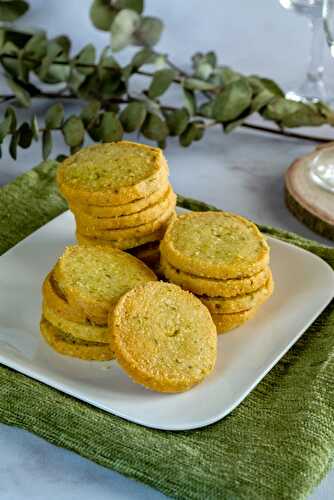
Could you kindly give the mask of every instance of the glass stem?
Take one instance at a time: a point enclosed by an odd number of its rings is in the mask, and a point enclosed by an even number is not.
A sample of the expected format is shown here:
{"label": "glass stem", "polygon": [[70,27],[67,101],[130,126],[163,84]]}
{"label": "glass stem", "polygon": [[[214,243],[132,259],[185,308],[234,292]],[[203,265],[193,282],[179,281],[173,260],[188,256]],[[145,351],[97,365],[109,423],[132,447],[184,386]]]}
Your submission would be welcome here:
{"label": "glass stem", "polygon": [[325,41],[323,29],[323,24],[322,17],[318,16],[313,16],[315,17],[310,18],[310,26],[312,33],[312,38],[310,59],[307,74],[308,79],[313,82],[321,81],[323,77],[324,69],[324,43]]}

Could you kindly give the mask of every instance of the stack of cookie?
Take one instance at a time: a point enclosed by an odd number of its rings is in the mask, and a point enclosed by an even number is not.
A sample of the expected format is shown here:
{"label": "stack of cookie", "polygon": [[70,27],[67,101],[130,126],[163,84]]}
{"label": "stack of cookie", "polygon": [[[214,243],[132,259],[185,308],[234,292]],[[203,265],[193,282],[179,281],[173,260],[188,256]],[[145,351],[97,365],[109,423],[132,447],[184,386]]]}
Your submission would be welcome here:
{"label": "stack of cookie", "polygon": [[124,141],[119,142],[91,146],[83,149],[65,160],[58,170],[57,178],[59,189],[68,202],[76,220],[77,232],[77,239],[80,244],[109,246],[132,251],[145,261],[150,263],[159,259],[159,241],[163,236],[169,222],[175,214],[176,196],[168,180],[169,170],[161,149]]}
{"label": "stack of cookie", "polygon": [[161,259],[161,269],[167,279],[196,294],[208,308],[220,334],[239,326],[255,315],[260,305],[264,303],[270,296],[273,290],[273,280],[269,265],[269,248],[264,237],[253,223],[242,217],[225,212],[199,212],[181,215],[170,224],[160,245]]}
{"label": "stack of cookie", "polygon": [[88,360],[109,360],[114,358],[114,353],[111,345],[107,324],[109,315],[122,295],[138,285],[157,280],[156,276],[144,263],[132,256],[117,249],[94,246],[81,246],[75,245],[67,248],[45,280],[43,286],[43,308],[41,324],[41,332],[48,344],[61,354]]}

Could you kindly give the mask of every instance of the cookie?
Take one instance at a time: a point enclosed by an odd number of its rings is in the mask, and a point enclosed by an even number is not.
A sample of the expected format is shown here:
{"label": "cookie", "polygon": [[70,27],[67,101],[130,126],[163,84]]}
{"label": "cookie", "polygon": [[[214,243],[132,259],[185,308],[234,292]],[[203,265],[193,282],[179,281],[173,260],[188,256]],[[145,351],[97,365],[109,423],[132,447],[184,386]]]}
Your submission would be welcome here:
{"label": "cookie", "polygon": [[158,203],[167,196],[168,192],[172,189],[170,184],[167,181],[159,186],[158,190],[149,195],[126,204],[111,206],[99,206],[91,204],[87,204],[81,203],[74,199],[69,201],[69,205],[71,210],[89,215],[93,217],[102,218],[120,217],[134,214],[142,211]]}
{"label": "cookie", "polygon": [[185,272],[192,273],[207,278],[225,279],[250,277],[264,269],[269,264],[269,247],[264,237],[253,223],[240,216],[225,212],[197,212],[195,213],[183,214],[176,218],[169,226],[161,243],[160,252],[170,263]]}
{"label": "cookie", "polygon": [[[112,229],[118,229],[135,227],[154,222],[164,216],[165,213],[170,213],[172,209],[175,209],[176,203],[176,195],[170,188],[166,196],[157,203],[141,211],[134,214],[122,216],[97,218],[80,211],[73,209],[79,230],[83,227],[91,228],[94,230],[100,231]],[[86,234],[84,230],[82,234]]]}
{"label": "cookie", "polygon": [[238,295],[242,295],[252,293],[265,285],[268,279],[269,273],[269,269],[268,267],[253,276],[246,278],[221,280],[212,278],[205,278],[184,272],[171,265],[164,257],[162,257],[160,262],[163,273],[167,280],[176,284],[198,295],[206,295],[212,297],[216,297],[218,296],[228,298]]}
{"label": "cookie", "polygon": [[132,379],[150,389],[161,392],[180,392],[189,389],[200,382],[211,373],[215,365],[217,353],[217,338],[216,329],[208,310],[195,296],[175,285],[161,282],[152,282],[135,288],[123,296],[117,304],[109,319],[111,339],[117,360]]}
{"label": "cookie", "polygon": [[240,312],[259,307],[262,304],[273,294],[273,281],[272,274],[269,272],[269,279],[265,285],[254,292],[229,298],[217,297],[207,297],[203,296],[199,297],[203,303],[209,310],[212,314],[233,313]]}
{"label": "cookie", "polygon": [[109,345],[86,341],[75,338],[53,326],[44,318],[42,318],[40,324],[40,330],[43,337],[48,344],[56,351],[61,354],[85,360],[105,361],[114,359],[114,354]]}
{"label": "cookie", "polygon": [[64,160],[58,169],[57,178],[59,189],[66,199],[100,206],[125,204],[149,195],[156,191],[168,179],[168,166],[161,149],[125,141],[94,145],[80,149],[78,152]]}
{"label": "cookie", "polygon": [[258,309],[258,308],[254,307],[254,308],[244,311],[235,313],[227,314],[212,314],[212,318],[217,328],[218,334],[222,334],[237,328],[243,324],[247,321],[254,317]]}
{"label": "cookie", "polygon": [[110,345],[110,338],[107,326],[96,326],[87,322],[84,324],[71,321],[63,317],[53,310],[44,298],[42,310],[44,318],[55,327],[67,333],[73,337],[87,341],[101,343]]}
{"label": "cookie", "polygon": [[114,248],[74,245],[66,248],[64,253],[60,258],[55,268],[54,274],[62,293],[71,307],[78,307],[84,310],[88,317],[98,317],[101,323],[106,325],[109,310],[119,299],[125,293],[137,285],[156,280],[155,274],[142,262],[131,255]]}
{"label": "cookie", "polygon": [[132,239],[149,234],[157,230],[167,222],[175,212],[175,204],[170,204],[162,215],[153,221],[133,227],[118,229],[100,229],[99,227],[91,225],[83,225],[81,220],[76,216],[77,231],[81,234],[85,236],[93,237],[105,240]]}

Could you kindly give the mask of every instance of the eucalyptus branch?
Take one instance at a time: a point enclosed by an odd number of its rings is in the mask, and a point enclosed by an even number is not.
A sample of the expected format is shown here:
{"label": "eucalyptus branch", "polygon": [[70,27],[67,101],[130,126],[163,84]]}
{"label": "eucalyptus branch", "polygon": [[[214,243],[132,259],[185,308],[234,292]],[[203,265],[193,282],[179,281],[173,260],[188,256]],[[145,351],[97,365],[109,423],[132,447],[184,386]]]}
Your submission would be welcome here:
{"label": "eucalyptus branch", "polygon": [[[52,102],[41,125],[34,114],[29,121],[18,122],[15,109],[11,106],[3,110],[3,116],[0,122],[0,145],[9,136],[9,152],[16,159],[17,148],[28,148],[34,140],[41,140],[43,158],[48,158],[52,154],[53,134],[60,132],[72,153],[83,145],[87,135],[95,141],[107,142],[120,140],[126,133],[136,132],[165,148],[169,135],[178,137],[180,145],[186,147],[201,139],[208,129],[218,125],[227,134],[239,126],[265,133],[324,143],[328,139],[292,132],[287,129],[302,126],[334,125],[334,111],[322,102],[308,104],[287,100],[277,84],[271,80],[257,75],[245,76],[218,62],[214,52],[193,54],[191,71],[185,71],[174,63],[169,56],[153,49],[160,37],[163,25],[159,19],[142,15],[144,4],[143,0],[116,0],[108,1],[94,0],[90,10],[91,20],[97,28],[111,32],[111,46],[107,46],[98,59],[94,45],[88,44],[75,55],[70,52],[71,41],[66,35],[49,40],[44,32],[29,33],[11,29],[4,30],[0,45],[0,65],[9,89],[7,94],[0,96],[0,104],[11,102],[29,108],[35,99],[47,99]],[[143,46],[124,67],[115,58],[113,52],[132,44]],[[183,101],[181,106],[165,103],[161,99],[172,84],[178,89]],[[138,95],[130,90],[131,79],[135,74],[147,78],[146,89]],[[77,100],[83,106],[79,114],[67,115],[62,103]],[[278,129],[248,122],[248,117],[256,113],[275,124]],[[45,91],[45,84],[58,86],[54,91]],[[59,83],[64,86],[59,90]]]}

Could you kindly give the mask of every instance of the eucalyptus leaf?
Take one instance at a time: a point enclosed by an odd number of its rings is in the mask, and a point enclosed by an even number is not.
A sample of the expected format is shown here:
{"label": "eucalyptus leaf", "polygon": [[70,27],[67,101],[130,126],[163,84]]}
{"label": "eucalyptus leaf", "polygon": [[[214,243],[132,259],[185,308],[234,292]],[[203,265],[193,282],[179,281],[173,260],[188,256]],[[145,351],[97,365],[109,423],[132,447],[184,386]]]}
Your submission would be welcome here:
{"label": "eucalyptus leaf", "polygon": [[10,141],[9,150],[10,155],[15,161],[17,158],[17,152],[18,138],[18,134],[16,131],[12,136]]}
{"label": "eucalyptus leaf", "polygon": [[183,84],[184,88],[186,88],[190,90],[207,91],[208,91],[212,90],[216,88],[216,85],[199,79],[193,78],[189,78],[184,80]]}
{"label": "eucalyptus leaf", "polygon": [[265,88],[273,94],[277,96],[284,97],[284,95],[285,95],[283,91],[273,80],[265,78],[260,78],[261,81]]}
{"label": "eucalyptus leaf", "polygon": [[84,126],[82,121],[79,117],[75,116],[70,116],[65,122],[62,130],[65,142],[68,146],[73,147],[79,146],[84,142],[85,131]]}
{"label": "eucalyptus leaf", "polygon": [[7,77],[5,77],[6,82],[15,95],[20,104],[25,107],[29,107],[31,103],[30,95],[29,94],[22,85],[15,81]]}
{"label": "eucalyptus leaf", "polygon": [[23,122],[19,128],[17,134],[18,132],[18,144],[21,148],[25,149],[29,148],[32,142],[33,138],[33,132],[28,122]]}
{"label": "eucalyptus leaf", "polygon": [[46,37],[44,32],[39,32],[32,36],[25,46],[23,50],[23,54],[28,57],[32,57],[33,59],[37,59],[39,62],[46,54]]}
{"label": "eucalyptus leaf", "polygon": [[251,111],[253,112],[257,112],[270,103],[275,97],[269,90],[265,89],[261,91],[260,91],[252,101],[251,106]]}
{"label": "eucalyptus leaf", "polygon": [[202,54],[201,52],[198,52],[192,56],[192,60],[194,71],[194,76],[203,80],[207,80],[212,74],[217,64],[217,57],[215,53],[211,51],[206,54]]}
{"label": "eucalyptus leaf", "polygon": [[101,104],[98,100],[93,100],[88,103],[86,107],[81,111],[80,116],[86,128],[89,128],[94,122],[97,118],[101,108]]}
{"label": "eucalyptus leaf", "polygon": [[25,60],[25,56],[23,51],[22,49],[18,52],[17,57],[18,55],[17,61],[18,67],[17,65],[18,71],[18,79],[23,82],[27,83],[29,79],[29,66],[26,62]]}
{"label": "eucalyptus leaf", "polygon": [[235,71],[229,67],[227,66],[220,66],[222,67],[218,67],[214,70],[214,74],[217,78],[214,80],[218,82],[222,85],[228,85],[228,84],[233,82],[239,80],[241,76],[241,74]]}
{"label": "eucalyptus leaf", "polygon": [[14,133],[16,129],[17,123],[16,113],[14,108],[10,106],[6,109],[6,110],[4,115],[6,119],[8,117],[10,121],[10,130],[9,128],[10,133]]}
{"label": "eucalyptus leaf", "polygon": [[141,20],[139,25],[134,34],[134,44],[138,45],[142,45],[147,47],[151,47],[157,44],[160,39],[163,28],[163,23],[160,19],[153,17],[143,17]]}
{"label": "eucalyptus leaf", "polygon": [[128,9],[124,9],[119,12],[114,19],[111,26],[111,45],[113,51],[118,51],[133,43],[134,39],[134,34],[140,25],[141,19],[139,14],[132,10]]}
{"label": "eucalyptus leaf", "polygon": [[153,114],[148,114],[148,115],[141,129],[141,131],[146,138],[159,142],[164,140],[168,135],[168,128],[166,122],[158,116]]}
{"label": "eucalyptus leaf", "polygon": [[111,112],[105,112],[102,117],[98,132],[100,140],[103,142],[112,142],[121,140],[123,136],[123,128],[121,123],[119,119],[115,113]]}
{"label": "eucalyptus leaf", "polygon": [[190,90],[183,88],[183,93],[185,102],[184,105],[188,112],[190,116],[193,116],[196,112],[196,98],[194,92]]}
{"label": "eucalyptus leaf", "polygon": [[39,127],[38,120],[36,115],[33,115],[31,122],[31,128],[33,136],[33,139],[36,141],[38,141],[39,137]]}
{"label": "eucalyptus leaf", "polygon": [[180,135],[179,140],[180,144],[184,147],[188,147],[194,141],[199,141],[203,137],[205,129],[204,126],[204,122],[200,121],[197,120],[190,123],[188,125],[182,134]]}
{"label": "eucalyptus leaf", "polygon": [[106,47],[102,52],[100,58],[98,66],[98,75],[101,80],[111,79],[114,75],[118,75],[119,80],[122,74],[122,71],[118,63],[114,57],[111,53],[110,47]]}
{"label": "eucalyptus leaf", "polygon": [[45,118],[45,124],[46,128],[51,129],[57,129],[61,127],[63,122],[64,116],[64,109],[62,104],[61,103],[57,103],[49,108],[47,111]]}
{"label": "eucalyptus leaf", "polygon": [[204,103],[199,107],[198,114],[207,118],[212,118],[213,116],[213,110],[214,100],[211,100]]}
{"label": "eucalyptus leaf", "polygon": [[42,136],[42,156],[44,161],[47,160],[51,153],[53,144],[52,135],[50,130],[44,130]]}
{"label": "eucalyptus leaf", "polygon": [[217,64],[217,57],[215,53],[216,52],[211,51],[206,53],[205,54],[200,52],[195,53],[192,57],[192,60],[193,68],[196,72],[201,65],[205,64],[211,67],[211,68],[215,68]]}
{"label": "eucalyptus leaf", "polygon": [[60,55],[62,51],[62,47],[57,43],[53,41],[52,41],[47,44],[47,47],[46,54],[43,58],[38,72],[38,76],[39,76],[41,80],[43,80],[47,79],[47,76],[50,68],[53,62],[54,62],[58,55]]}
{"label": "eucalyptus leaf", "polygon": [[189,119],[189,113],[185,108],[181,108],[174,111],[169,112],[166,116],[166,120],[170,136],[177,136],[183,133],[187,126]]}
{"label": "eucalyptus leaf", "polygon": [[96,52],[95,48],[92,44],[88,44],[80,51],[75,60],[75,63],[77,71],[85,75],[89,75],[95,71],[95,67],[85,67],[85,65],[94,65],[96,56]]}
{"label": "eucalyptus leaf", "polygon": [[120,120],[125,131],[130,133],[141,128],[141,127],[144,122],[147,113],[145,104],[142,102],[133,102],[128,104],[120,114]]}
{"label": "eucalyptus leaf", "polygon": [[10,128],[11,120],[9,116],[6,116],[0,123],[0,143],[2,143],[5,137],[9,134],[10,130]]}
{"label": "eucalyptus leaf", "polygon": [[133,57],[131,63],[132,66],[137,69],[146,64],[154,64],[157,56],[151,49],[145,47],[137,52]]}
{"label": "eucalyptus leaf", "polygon": [[130,9],[136,11],[140,15],[143,11],[144,5],[144,0],[116,0],[116,5],[118,9]]}
{"label": "eucalyptus leaf", "polygon": [[301,102],[291,101],[279,97],[264,109],[263,117],[269,119],[276,121],[281,127],[288,127],[290,128],[302,126],[318,126],[326,123],[326,119],[319,113],[315,106]]}
{"label": "eucalyptus leaf", "polygon": [[172,83],[178,73],[172,69],[163,69],[155,72],[148,90],[148,96],[151,98],[156,98],[160,96],[165,93]]}
{"label": "eucalyptus leaf", "polygon": [[12,22],[26,13],[29,8],[29,4],[23,0],[14,0],[8,1],[0,1],[0,20],[7,22]]}
{"label": "eucalyptus leaf", "polygon": [[110,0],[94,0],[91,6],[89,14],[90,14],[90,18],[94,26],[98,29],[105,31],[109,31],[112,23],[118,11],[115,7],[112,6]]}
{"label": "eucalyptus leaf", "polygon": [[67,55],[68,57],[71,47],[71,42],[70,38],[66,35],[60,35],[50,40],[53,42],[54,42],[59,45],[62,49],[62,54]]}
{"label": "eucalyptus leaf", "polygon": [[246,109],[250,106],[252,97],[252,90],[246,79],[241,78],[228,84],[214,100],[213,109],[213,117],[220,122],[228,122],[236,119]]}

